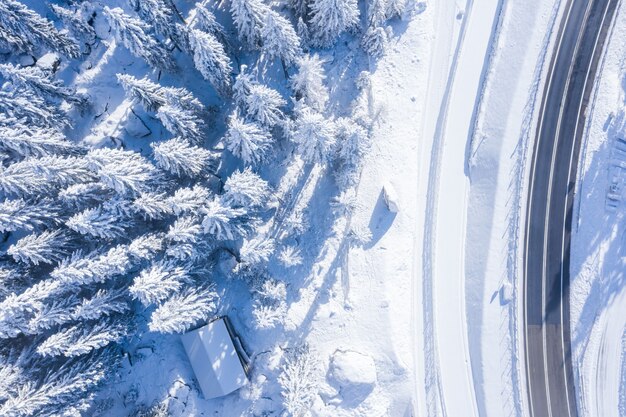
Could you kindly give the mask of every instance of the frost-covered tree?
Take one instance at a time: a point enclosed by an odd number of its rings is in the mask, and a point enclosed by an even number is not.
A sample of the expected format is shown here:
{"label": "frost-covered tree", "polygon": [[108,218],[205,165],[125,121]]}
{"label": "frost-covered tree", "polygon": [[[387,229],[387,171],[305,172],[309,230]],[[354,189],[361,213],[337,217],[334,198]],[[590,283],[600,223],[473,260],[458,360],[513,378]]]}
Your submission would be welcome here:
{"label": "frost-covered tree", "polygon": [[160,305],[152,314],[150,318],[149,328],[151,331],[165,333],[182,333],[192,327],[198,322],[206,319],[215,312],[217,295],[211,286],[204,286],[196,288],[189,288],[179,293],[172,296]]}
{"label": "frost-covered tree", "polygon": [[184,138],[176,137],[167,141],[158,143],[151,144],[157,167],[167,171],[172,174],[179,176],[183,176],[196,177],[202,173],[207,171],[213,164],[213,160],[216,158],[209,150],[192,145]]}
{"label": "frost-covered tree", "polygon": [[241,171],[235,171],[229,176],[224,185],[224,193],[222,197],[226,203],[234,207],[241,207],[250,208],[259,207],[265,205],[270,193],[270,188],[267,182],[254,172],[249,167]]}
{"label": "frost-covered tree", "polygon": [[94,42],[96,35],[94,28],[88,23],[89,16],[85,16],[81,8],[75,11],[55,4],[49,4],[50,7],[54,14],[62,20],[76,39],[89,43]]}
{"label": "frost-covered tree", "polygon": [[398,17],[402,17],[406,10],[407,4],[407,0],[387,0],[387,11],[386,15],[389,19]]}
{"label": "frost-covered tree", "polygon": [[307,415],[318,392],[319,376],[318,372],[319,368],[317,361],[306,344],[290,352],[282,367],[281,372],[278,378],[278,382],[281,388],[281,393],[283,401],[283,406],[290,417],[303,417]]}
{"label": "frost-covered tree", "polygon": [[336,139],[335,138],[336,129],[332,120],[325,119],[323,115],[311,109],[304,107],[298,112],[294,129],[291,133],[291,139],[297,146],[298,152],[304,161],[311,163],[323,163],[331,158]]}
{"label": "frost-covered tree", "polygon": [[229,119],[228,130],[223,140],[226,147],[235,156],[240,158],[247,164],[257,164],[264,160],[273,142],[272,135],[266,130],[256,123],[244,120],[235,112]]}
{"label": "frost-covered tree", "polygon": [[131,309],[127,299],[128,293],[127,288],[119,288],[107,290],[101,289],[89,298],[84,298],[80,303],[75,306],[71,312],[72,319],[77,320],[94,320],[113,315],[117,313],[125,313]]}
{"label": "frost-covered tree", "polygon": [[272,127],[278,123],[282,118],[283,114],[281,107],[285,106],[286,102],[277,91],[266,86],[258,84],[252,84],[249,90],[249,94],[245,97],[246,109],[249,116],[265,126]]}
{"label": "frost-covered tree", "polygon": [[231,13],[238,32],[239,38],[248,48],[256,48],[260,46],[261,38],[261,31],[263,24],[265,15],[269,9],[261,0],[231,0]]}
{"label": "frost-covered tree", "polygon": [[326,76],[323,66],[325,61],[316,54],[312,55],[306,54],[297,60],[297,64],[298,72],[291,76],[290,82],[298,100],[302,100],[306,105],[318,111],[323,111],[329,98],[328,90],[324,83]]}
{"label": "frost-covered tree", "polygon": [[336,38],[344,31],[351,29],[357,25],[359,21],[359,10],[357,0],[311,0],[310,6],[311,12],[310,27],[311,27],[314,43],[320,46],[328,46],[335,42]]}
{"label": "frost-covered tree", "polygon": [[77,305],[78,301],[74,295],[70,295],[50,300],[43,304],[34,314],[29,323],[28,334],[40,334],[42,332],[67,323],[73,320],[71,311]]}
{"label": "frost-covered tree", "polygon": [[119,194],[136,194],[147,190],[151,181],[157,180],[158,171],[149,161],[138,153],[131,151],[127,151],[120,149],[103,148],[90,151],[85,158],[92,170],[96,172],[101,181]]}
{"label": "frost-covered tree", "polygon": [[99,204],[114,197],[114,191],[101,182],[91,182],[89,183],[81,183],[72,185],[61,190],[57,196],[59,201],[63,203],[64,206],[74,209],[84,209],[88,206],[91,206]]}
{"label": "frost-covered tree", "polygon": [[191,278],[190,265],[182,264],[173,260],[161,260],[151,264],[148,268],[144,269],[134,280],[132,286],[128,289],[134,299],[138,299],[143,305],[147,306],[160,303],[172,295],[179,292],[185,285],[191,283]]}
{"label": "frost-covered tree", "polygon": [[239,252],[239,257],[242,263],[248,266],[253,266],[267,262],[274,251],[274,244],[273,240],[262,237],[257,237],[250,239],[245,239]]}
{"label": "frost-covered tree", "polygon": [[252,314],[256,328],[260,330],[265,330],[274,328],[284,322],[287,311],[287,304],[281,303],[275,306],[264,304],[258,300],[253,303]]}
{"label": "frost-covered tree", "polygon": [[51,272],[50,276],[57,281],[70,285],[83,285],[98,282],[103,282],[115,276],[122,275],[128,272],[133,265],[130,259],[127,246],[123,245],[119,245],[110,249],[104,253],[97,251],[85,255],[79,251],[63,261]]}
{"label": "frost-covered tree", "polygon": [[361,40],[361,44],[366,53],[374,57],[379,57],[383,55],[387,47],[389,39],[389,35],[386,28],[380,26],[375,27],[371,27],[366,31]]}
{"label": "frost-covered tree", "polygon": [[11,256],[18,262],[37,265],[41,263],[46,264],[51,264],[56,263],[66,257],[70,249],[70,242],[66,233],[61,230],[57,230],[51,231],[47,230],[39,234],[32,234],[22,238],[8,248],[7,253]]}
{"label": "frost-covered tree", "polygon": [[166,129],[174,135],[180,136],[194,143],[200,143],[203,138],[202,130],[204,129],[204,122],[193,112],[175,104],[167,104],[160,107],[159,108],[156,115]]}
{"label": "frost-covered tree", "polygon": [[132,206],[135,211],[146,219],[153,219],[151,220],[161,219],[172,213],[171,207],[169,205],[166,200],[165,194],[161,193],[145,193],[132,202]]}
{"label": "frost-covered tree", "polygon": [[34,201],[22,199],[15,199],[13,200],[6,200],[0,203],[0,232],[5,233],[19,230],[30,231],[39,226],[56,223],[60,214],[59,208],[49,199],[34,200]]}
{"label": "frost-covered tree", "polygon": [[45,127],[59,129],[70,125],[67,115],[63,110],[56,106],[50,106],[39,93],[22,85],[13,86],[10,89],[6,84],[3,90],[0,90],[0,113],[5,115],[4,119],[10,121],[7,123],[3,122],[1,125],[15,127],[15,120],[19,120],[20,125],[28,124],[29,129],[41,128]]}
{"label": "frost-covered tree", "polygon": [[345,188],[353,186],[357,184],[359,178],[360,170],[363,160],[371,146],[371,141],[367,130],[359,124],[348,118],[341,118],[336,121],[338,144],[338,166],[334,174],[336,182],[341,188]]}
{"label": "frost-covered tree", "polygon": [[169,53],[159,41],[153,35],[149,33],[149,26],[142,21],[136,18],[125,14],[121,8],[111,8],[104,6],[103,11],[109,22],[115,34],[116,39],[120,42],[134,55],[144,59],[151,65],[157,68],[168,70],[174,70],[175,64]]}
{"label": "frost-covered tree", "polygon": [[197,213],[209,200],[211,193],[208,189],[199,185],[196,185],[190,188],[181,188],[176,191],[173,196],[167,198],[167,202],[170,206],[175,215],[179,216],[186,213]]}
{"label": "frost-covered tree", "polygon": [[212,235],[219,240],[233,240],[239,237],[247,235],[250,230],[256,226],[253,221],[248,215],[246,210],[242,208],[234,208],[229,206],[219,199],[214,199],[206,202],[202,210],[203,215],[202,225],[205,232]]}
{"label": "frost-covered tree", "polygon": [[84,355],[118,341],[122,339],[129,332],[129,326],[118,318],[114,319],[109,318],[89,324],[81,323],[70,326],[50,336],[37,347],[37,353],[42,356],[53,357],[61,355],[68,357]]}
{"label": "frost-covered tree", "polygon": [[202,30],[213,35],[219,39],[223,42],[222,38],[224,37],[224,29],[222,25],[218,22],[214,14],[209,10],[204,2],[200,2],[195,4],[197,26]]}
{"label": "frost-covered tree", "polygon": [[292,246],[286,246],[282,248],[278,256],[279,261],[286,267],[288,268],[300,265],[303,260],[300,251],[296,247]]}
{"label": "frost-covered tree", "polygon": [[233,100],[236,105],[244,109],[246,105],[246,98],[250,93],[250,89],[253,84],[257,84],[252,80],[252,75],[247,72],[247,65],[241,65],[239,74],[235,77],[235,81],[233,85]]}
{"label": "frost-covered tree", "polygon": [[231,66],[231,62],[226,53],[223,46],[214,35],[197,29],[192,29],[189,34],[189,43],[193,53],[194,62],[195,66],[205,79],[209,81],[220,94],[228,94],[230,90],[231,82],[230,74],[232,70]]}
{"label": "frost-covered tree", "polygon": [[165,238],[173,242],[192,243],[198,243],[199,238],[203,233],[199,218],[193,215],[183,217],[179,218],[170,226]]}
{"label": "frost-covered tree", "polygon": [[164,243],[164,238],[163,234],[157,233],[149,233],[135,238],[128,246],[128,255],[136,262],[153,259],[155,255],[162,251]]}
{"label": "frost-covered tree", "polygon": [[3,0],[0,4],[0,44],[10,48],[14,48],[23,52],[33,52],[41,45],[48,47],[72,58],[76,58],[81,54],[78,45],[64,33],[58,31],[50,21],[42,17],[17,0]]}
{"label": "frost-covered tree", "polygon": [[281,59],[287,65],[293,63],[301,52],[300,44],[300,40],[291,23],[275,11],[268,10],[265,15],[264,23],[261,30],[262,46],[262,50],[270,59],[277,58]]}
{"label": "frost-covered tree", "polygon": [[173,7],[173,3],[162,0],[128,0],[130,5],[141,17],[152,25],[157,33],[169,38],[178,44],[178,33],[176,29],[176,25],[177,21],[181,21]]}
{"label": "frost-covered tree", "polygon": [[[46,127],[32,126],[28,126],[16,120],[6,120],[0,120],[0,151],[11,153],[23,158],[33,156],[43,156],[55,154],[66,154],[73,153],[81,148],[67,140],[63,134],[58,130]],[[1,125],[6,121],[8,125]]]}
{"label": "frost-covered tree", "polygon": [[66,221],[66,226],[74,231],[83,235],[91,236],[106,239],[112,239],[122,236],[131,225],[130,219],[125,218],[117,212],[108,209],[103,205],[87,209],[81,212],[75,214]]}
{"label": "frost-covered tree", "polygon": [[387,18],[388,6],[388,0],[367,0],[366,5],[366,11],[367,25],[371,28],[375,28],[379,27],[383,25]]}
{"label": "frost-covered tree", "polygon": [[140,103],[149,111],[156,111],[161,106],[168,104],[175,104],[187,110],[195,112],[200,112],[204,110],[204,106],[185,88],[165,87],[151,81],[146,77],[139,79],[127,74],[117,74],[117,78],[126,92],[128,96],[136,100]]}
{"label": "frost-covered tree", "polygon": [[85,97],[77,94],[74,90],[64,86],[61,82],[53,79],[51,74],[46,73],[38,67],[34,66],[30,67],[17,67],[11,64],[0,64],[0,74],[4,78],[10,81],[17,87],[23,87],[31,90],[47,102],[54,102],[61,99],[71,103],[82,105],[86,103]]}
{"label": "frost-covered tree", "polygon": [[293,10],[297,18],[307,19],[309,14],[309,6],[310,0],[289,0],[288,3]]}

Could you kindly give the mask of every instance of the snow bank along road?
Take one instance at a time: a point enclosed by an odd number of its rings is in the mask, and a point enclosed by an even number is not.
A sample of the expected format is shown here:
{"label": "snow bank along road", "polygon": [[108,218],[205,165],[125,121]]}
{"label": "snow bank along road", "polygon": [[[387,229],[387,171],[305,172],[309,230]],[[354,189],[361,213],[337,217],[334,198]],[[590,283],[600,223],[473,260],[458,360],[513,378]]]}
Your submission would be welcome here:
{"label": "snow bank along road", "polygon": [[578,416],[572,373],[570,351],[569,294],[570,239],[576,174],[586,110],[603,46],[619,0],[570,0],[562,21],[545,89],[531,165],[525,240],[524,312],[526,369],[530,416]]}

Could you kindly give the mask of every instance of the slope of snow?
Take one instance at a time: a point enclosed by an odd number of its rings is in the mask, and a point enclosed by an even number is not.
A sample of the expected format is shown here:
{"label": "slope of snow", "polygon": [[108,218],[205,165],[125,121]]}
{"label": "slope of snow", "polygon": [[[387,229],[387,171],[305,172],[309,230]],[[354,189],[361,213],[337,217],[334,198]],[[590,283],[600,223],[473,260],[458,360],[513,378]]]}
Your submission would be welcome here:
{"label": "slope of snow", "polygon": [[595,86],[593,100],[587,113],[589,117],[579,167],[572,239],[571,321],[573,363],[579,395],[581,416],[608,417],[626,415],[626,381],[623,376],[626,363],[624,337],[626,330],[626,266],[624,262],[626,239],[625,197],[626,173],[623,167],[626,160],[626,147],[617,140],[624,137],[626,94],[624,80],[626,76],[626,46],[623,41],[626,36],[626,13],[619,7]]}

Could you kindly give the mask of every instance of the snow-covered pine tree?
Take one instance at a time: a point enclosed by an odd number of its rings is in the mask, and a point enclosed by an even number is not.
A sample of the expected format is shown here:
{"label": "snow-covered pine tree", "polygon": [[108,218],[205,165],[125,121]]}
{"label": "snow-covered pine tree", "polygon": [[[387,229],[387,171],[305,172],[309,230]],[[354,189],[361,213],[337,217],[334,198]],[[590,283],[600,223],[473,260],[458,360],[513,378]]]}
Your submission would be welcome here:
{"label": "snow-covered pine tree", "polygon": [[78,94],[72,89],[66,87],[59,81],[53,79],[51,74],[46,73],[38,67],[17,67],[11,64],[0,64],[0,75],[13,83],[16,88],[23,87],[31,90],[47,102],[56,102],[59,98],[68,102],[82,105],[86,105],[86,98]]}
{"label": "snow-covered pine tree", "polygon": [[261,30],[262,50],[269,59],[280,58],[287,66],[294,62],[301,53],[300,40],[291,23],[278,13],[272,10],[268,10],[265,15],[264,23]]}
{"label": "snow-covered pine tree", "polygon": [[239,255],[240,261],[248,267],[258,265],[267,262],[274,251],[274,244],[273,240],[260,236],[258,236],[251,239],[244,239],[242,246],[239,251]]}
{"label": "snow-covered pine tree", "polygon": [[125,313],[131,309],[128,300],[128,291],[126,287],[108,290],[102,289],[99,290],[89,298],[85,298],[78,304],[74,308],[71,312],[71,318],[75,320],[94,320],[111,316],[117,313]]}
{"label": "snow-covered pine tree", "polygon": [[52,264],[57,263],[67,256],[71,248],[70,241],[67,235],[63,230],[58,229],[53,231],[47,230],[39,234],[34,234],[28,235],[20,239],[8,248],[7,254],[11,256],[18,262],[37,265],[41,263],[46,264]]}
{"label": "snow-covered pine tree", "polygon": [[139,262],[153,259],[158,253],[162,251],[164,244],[164,237],[162,233],[149,233],[135,238],[128,246],[128,252],[133,262]]}
{"label": "snow-covered pine tree", "polygon": [[294,12],[297,18],[308,19],[309,13],[309,6],[310,0],[289,0],[288,4]]}
{"label": "snow-covered pine tree", "polygon": [[159,107],[169,103],[178,105],[187,110],[195,112],[200,112],[204,110],[204,106],[185,88],[165,87],[151,81],[146,77],[138,79],[131,75],[125,74],[117,74],[117,79],[122,85],[127,95],[136,100],[143,105],[146,110],[151,111],[156,111]]}
{"label": "snow-covered pine tree", "polygon": [[144,219],[149,219],[154,220],[161,219],[173,213],[169,204],[168,204],[164,193],[152,193],[148,192],[143,194],[132,202],[132,207],[136,213],[142,215]]}
{"label": "snow-covered pine tree", "polygon": [[238,31],[239,39],[249,48],[259,48],[261,40],[261,31],[265,15],[269,9],[261,0],[231,0],[231,13],[236,27]]}
{"label": "snow-covered pine tree", "polygon": [[171,2],[162,0],[129,0],[128,2],[135,12],[146,21],[150,23],[154,28],[156,32],[167,38],[172,39],[178,46],[178,33],[176,29],[176,23],[182,22],[182,18],[178,15]]}
{"label": "snow-covered pine tree", "polygon": [[13,154],[22,158],[33,156],[43,156],[55,154],[67,154],[74,153],[82,148],[67,140],[63,134],[55,129],[24,124],[19,121],[15,120],[0,119],[0,151]]}
{"label": "snow-covered pine tree", "polygon": [[367,0],[366,5],[366,10],[367,24],[369,28],[374,28],[381,27],[387,19],[388,4],[388,0]]}
{"label": "snow-covered pine tree", "polygon": [[227,95],[230,91],[231,81],[230,74],[232,70],[231,66],[231,62],[226,53],[223,46],[214,35],[197,29],[192,29],[189,33],[189,43],[193,53],[194,62],[195,66],[205,79],[209,81],[218,92],[223,95]]}
{"label": "snow-covered pine tree", "polygon": [[298,111],[294,129],[291,133],[291,139],[297,146],[298,152],[304,161],[308,163],[322,163],[326,162],[332,157],[332,153],[335,145],[335,135],[336,131],[333,120],[325,119],[323,115],[307,107],[303,107]]}
{"label": "snow-covered pine tree", "polygon": [[176,104],[167,104],[159,107],[156,115],[166,129],[171,133],[189,140],[193,143],[201,143],[203,139],[202,131],[204,128],[204,122],[195,113]]}
{"label": "snow-covered pine tree", "polygon": [[310,26],[312,33],[314,43],[319,46],[328,46],[334,43],[339,35],[343,32],[353,28],[359,23],[359,10],[357,0],[311,0],[310,6],[311,12]]}
{"label": "snow-covered pine tree", "polygon": [[386,15],[388,19],[397,18],[402,17],[406,10],[407,2],[406,0],[387,0],[387,11]]}
{"label": "snow-covered pine tree", "polygon": [[361,45],[367,54],[373,57],[381,57],[384,53],[387,47],[389,40],[389,35],[386,28],[381,26],[375,27],[369,27],[363,36],[361,41]]}
{"label": "snow-covered pine tree", "polygon": [[346,118],[341,118],[336,121],[338,145],[338,166],[336,171],[334,172],[335,180],[340,188],[347,188],[356,185],[358,181],[361,167],[363,160],[371,146],[371,141],[367,130],[357,123],[350,119]]}
{"label": "snow-covered pine tree", "polygon": [[88,208],[87,206],[91,206],[99,204],[114,197],[114,191],[101,182],[91,182],[89,183],[82,183],[72,185],[60,191],[57,196],[58,201],[62,202],[65,207],[75,209],[72,211]]}
{"label": "snow-covered pine tree", "polygon": [[280,250],[278,257],[279,261],[286,267],[288,268],[300,265],[303,261],[302,256],[300,252],[296,247],[292,246],[285,246]]}
{"label": "snow-covered pine tree", "polygon": [[199,218],[193,215],[180,217],[171,225],[165,237],[170,241],[182,243],[198,243],[199,237],[204,233],[202,227],[201,227]]}
{"label": "snow-covered pine tree", "polygon": [[144,306],[148,306],[160,303],[172,295],[178,293],[185,285],[191,283],[191,265],[183,264],[173,260],[161,260],[153,263],[145,269],[134,279],[129,291],[134,298],[139,300]]}
{"label": "snow-covered pine tree", "polygon": [[199,185],[195,185],[192,187],[179,188],[172,196],[167,198],[167,202],[176,216],[187,213],[197,213],[209,200],[211,193],[208,189]]}
{"label": "snow-covered pine tree", "polygon": [[270,188],[267,182],[254,172],[249,167],[241,171],[235,171],[229,176],[224,185],[225,192],[222,196],[223,200],[232,207],[242,207],[249,209],[263,207],[267,202],[270,192]]}
{"label": "snow-covered pine tree", "polygon": [[119,317],[114,317],[103,320],[99,320],[88,324],[84,323],[78,323],[70,326],[51,335],[38,346],[36,351],[40,355],[46,357],[53,357],[62,355],[66,357],[73,357],[87,354],[93,351],[104,347],[112,343],[117,342],[127,335],[130,329],[128,323],[126,323]]}
{"label": "snow-covered pine tree", "polygon": [[191,145],[188,140],[178,137],[159,143],[152,143],[153,154],[157,167],[177,176],[183,176],[196,177],[210,168],[214,168],[214,160],[216,156],[206,149]]}
{"label": "snow-covered pine tree", "polygon": [[45,331],[64,324],[71,322],[73,318],[71,313],[78,303],[76,296],[72,294],[49,300],[42,304],[41,308],[37,310],[29,321],[29,328],[26,334],[40,334]]}
{"label": "snow-covered pine tree", "polygon": [[136,152],[119,149],[102,148],[92,150],[86,155],[85,159],[88,163],[90,168],[97,174],[101,182],[122,195],[130,194],[134,195],[148,190],[150,183],[158,180],[158,170],[145,158]]}
{"label": "snow-covered pine tree", "polygon": [[289,416],[298,417],[303,417],[310,409],[317,394],[320,375],[317,361],[306,344],[291,351],[282,367],[281,372],[278,378],[278,382],[281,388],[281,393],[285,410]]}
{"label": "snow-covered pine tree", "polygon": [[142,21],[136,18],[125,14],[121,8],[111,8],[104,6],[103,11],[109,22],[115,34],[116,39],[122,43],[133,55],[144,59],[151,65],[157,68],[167,70],[174,70],[175,64],[170,54],[159,41],[149,31],[149,26]]}
{"label": "snow-covered pine tree", "polygon": [[33,52],[42,44],[47,47],[62,53],[67,56],[73,58],[77,58],[80,54],[80,50],[77,44],[63,32],[59,32],[50,21],[42,17],[17,0],[3,0],[0,4],[0,44],[10,48],[14,48],[22,52]]}
{"label": "snow-covered pine tree", "polygon": [[297,64],[298,72],[291,76],[290,81],[293,89],[296,94],[296,100],[302,100],[308,106],[320,112],[324,110],[329,97],[328,90],[324,83],[326,76],[323,66],[325,61],[316,54],[306,54],[297,60]]}
{"label": "snow-covered pine tree", "polygon": [[272,127],[281,121],[283,114],[281,107],[285,106],[286,102],[277,91],[266,86],[258,84],[252,84],[249,88],[249,94],[246,95],[245,100],[247,114],[261,124],[268,127]]}
{"label": "snow-covered pine tree", "polygon": [[92,399],[92,395],[108,374],[117,367],[118,361],[111,351],[105,351],[101,353],[89,355],[78,361],[66,361],[60,364],[56,370],[52,371],[48,370],[47,375],[41,380],[32,380],[17,388],[0,407],[0,415],[7,416],[62,416],[79,415],[87,411]]}
{"label": "snow-covered pine tree", "polygon": [[[56,106],[50,106],[39,93],[22,86],[13,86],[9,88],[5,85],[5,89],[0,91],[0,112],[11,120],[19,120],[21,124],[28,123],[28,127],[31,129],[41,128],[45,127],[59,129],[70,125],[67,114]],[[13,122],[8,125],[14,126]],[[8,123],[2,123],[6,126]]]}
{"label": "snow-covered pine tree", "polygon": [[150,319],[149,328],[152,332],[171,333],[181,333],[186,331],[200,321],[208,319],[216,310],[216,304],[217,294],[210,285],[201,287],[185,289],[181,292],[172,296],[160,305],[152,314]]}
{"label": "snow-covered pine tree", "polygon": [[256,226],[255,221],[248,215],[246,210],[242,208],[233,208],[224,203],[221,199],[216,198],[206,202],[201,212],[204,216],[202,222],[205,233],[212,234],[217,240],[234,240],[240,237],[245,236]]}
{"label": "snow-covered pine tree", "polygon": [[211,34],[218,38],[221,42],[225,42],[224,30],[223,26],[218,22],[214,14],[209,10],[204,2],[199,2],[195,4],[197,26],[203,31]]}
{"label": "snow-covered pine tree", "polygon": [[114,239],[124,235],[126,231],[132,224],[131,220],[122,216],[117,212],[108,209],[103,205],[92,208],[89,208],[70,217],[65,223],[67,227],[76,232],[84,235],[106,239]]}
{"label": "snow-covered pine tree", "polygon": [[280,303],[276,305],[267,305],[256,299],[252,307],[252,314],[254,321],[255,327],[260,330],[265,330],[274,328],[284,322],[284,319],[287,312],[287,307],[285,303]]}
{"label": "snow-covered pine tree", "polygon": [[247,164],[258,164],[264,160],[273,142],[272,135],[258,124],[255,122],[242,120],[236,112],[230,116],[228,130],[223,140],[226,147],[232,154],[241,159]]}
{"label": "snow-covered pine tree", "polygon": [[87,43],[92,43],[96,37],[95,29],[88,23],[89,16],[85,16],[81,8],[75,11],[55,4],[50,4],[49,6],[55,15],[61,19],[69,29],[71,33],[77,40],[81,40]]}
{"label": "snow-covered pine tree", "polygon": [[49,224],[53,224],[59,221],[60,209],[51,199],[30,200],[20,199],[0,201],[0,232],[2,233],[20,230],[26,231],[30,231],[37,227]]}

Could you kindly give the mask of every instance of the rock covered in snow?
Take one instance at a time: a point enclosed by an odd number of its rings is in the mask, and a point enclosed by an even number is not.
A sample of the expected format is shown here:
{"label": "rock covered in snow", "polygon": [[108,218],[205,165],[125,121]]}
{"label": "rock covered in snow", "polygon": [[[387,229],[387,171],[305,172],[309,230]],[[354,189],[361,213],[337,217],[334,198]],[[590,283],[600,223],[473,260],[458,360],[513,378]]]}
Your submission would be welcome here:
{"label": "rock covered in snow", "polygon": [[18,63],[23,67],[29,67],[35,64],[35,60],[33,56],[30,54],[22,54],[24,55],[20,55],[18,59]]}
{"label": "rock covered in snow", "polygon": [[341,350],[337,349],[332,357],[329,372],[329,382],[337,386],[344,403],[359,403],[365,399],[373,390],[377,382],[376,366],[372,357],[366,354],[350,350]]}
{"label": "rock covered in snow", "polygon": [[36,62],[36,66],[40,68],[41,70],[52,73],[56,72],[59,67],[61,60],[59,54],[53,52],[49,52],[39,58]]}
{"label": "rock covered in snow", "polygon": [[383,194],[385,202],[390,212],[395,213],[399,212],[399,206],[398,197],[396,192],[394,188],[390,183],[386,183],[383,187]]}

